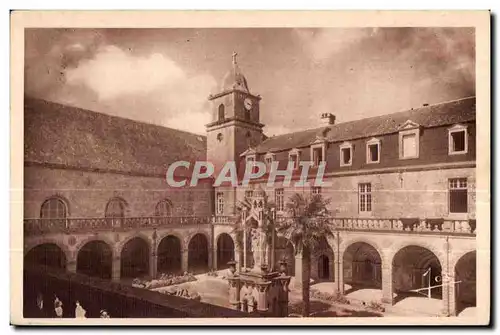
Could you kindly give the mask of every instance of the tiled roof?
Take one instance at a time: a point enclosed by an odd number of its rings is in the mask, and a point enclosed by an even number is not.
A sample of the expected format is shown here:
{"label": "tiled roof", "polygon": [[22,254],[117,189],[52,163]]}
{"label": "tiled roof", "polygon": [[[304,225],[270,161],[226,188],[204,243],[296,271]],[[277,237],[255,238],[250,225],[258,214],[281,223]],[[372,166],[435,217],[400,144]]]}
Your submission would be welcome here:
{"label": "tiled roof", "polygon": [[24,130],[24,159],[28,162],[58,164],[74,167],[109,170],[134,173],[149,174],[165,174],[169,165],[175,161],[180,160],[193,161],[206,159],[206,137],[157,125],[149,124],[46,101],[26,97],[25,101]]}
{"label": "tiled roof", "polygon": [[256,149],[257,153],[273,152],[308,146],[318,138],[325,136],[326,140],[330,142],[338,142],[383,135],[398,132],[400,127],[408,120],[410,120],[425,128],[435,127],[449,125],[457,123],[474,121],[476,117],[476,103],[475,96],[463,99],[427,106],[406,111],[363,119],[312,129],[271,137],[261,143]]}

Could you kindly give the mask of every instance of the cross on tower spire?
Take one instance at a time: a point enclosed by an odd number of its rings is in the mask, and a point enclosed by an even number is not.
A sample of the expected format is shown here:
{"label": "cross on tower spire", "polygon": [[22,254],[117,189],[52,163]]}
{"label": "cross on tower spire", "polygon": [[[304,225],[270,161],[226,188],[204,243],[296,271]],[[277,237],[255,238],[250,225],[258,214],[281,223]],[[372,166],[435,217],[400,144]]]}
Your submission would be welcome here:
{"label": "cross on tower spire", "polygon": [[232,57],[232,61],[233,65],[236,65],[237,61],[236,60],[237,54],[238,56],[237,52],[233,52]]}

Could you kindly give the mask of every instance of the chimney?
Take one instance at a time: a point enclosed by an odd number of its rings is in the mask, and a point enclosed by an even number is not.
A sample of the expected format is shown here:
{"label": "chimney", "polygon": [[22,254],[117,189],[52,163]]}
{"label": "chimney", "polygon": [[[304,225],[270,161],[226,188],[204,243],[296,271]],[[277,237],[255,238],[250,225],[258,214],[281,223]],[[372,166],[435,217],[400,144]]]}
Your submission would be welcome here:
{"label": "chimney", "polygon": [[330,113],[325,113],[321,114],[321,120],[323,124],[328,125],[334,125],[335,123],[335,119],[336,119],[335,115],[334,115]]}

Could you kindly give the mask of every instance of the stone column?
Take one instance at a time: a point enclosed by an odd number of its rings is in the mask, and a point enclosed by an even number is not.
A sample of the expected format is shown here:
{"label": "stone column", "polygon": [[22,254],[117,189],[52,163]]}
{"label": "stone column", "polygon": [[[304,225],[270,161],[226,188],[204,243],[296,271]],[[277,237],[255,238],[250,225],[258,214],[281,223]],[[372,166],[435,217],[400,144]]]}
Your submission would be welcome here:
{"label": "stone column", "polygon": [[456,304],[456,292],[457,286],[455,285],[460,285],[454,282],[459,280],[454,276],[451,275],[455,272],[453,270],[453,273],[449,275],[448,282],[449,282],[448,287],[449,304],[448,302],[449,310],[449,316],[455,316],[457,315]]}
{"label": "stone column", "polygon": [[118,256],[113,256],[112,263],[112,270],[111,277],[112,281],[118,281],[120,280],[121,272],[121,258]]}
{"label": "stone column", "polygon": [[188,271],[188,259],[189,251],[186,247],[185,249],[182,249],[181,258],[181,268],[183,273]]}
{"label": "stone column", "polygon": [[[216,261],[217,257],[214,254],[213,250],[213,246],[211,245],[209,245],[208,248],[209,248],[208,253],[208,266],[209,270],[212,269],[216,269],[217,266]],[[216,253],[216,248],[215,251]]]}
{"label": "stone column", "polygon": [[150,255],[149,266],[149,274],[153,279],[156,278],[157,274],[157,269],[158,257],[156,253],[154,252]]}
{"label": "stone column", "polygon": [[300,289],[302,288],[303,270],[303,258],[302,254],[298,254],[296,255],[295,256],[295,276],[294,287]]}
{"label": "stone column", "polygon": [[256,287],[258,291],[257,302],[257,309],[260,313],[264,313],[264,314],[268,312],[268,305],[267,307],[268,299],[268,291],[271,283],[269,282],[263,282],[259,283],[256,283]]}
{"label": "stone column", "polygon": [[335,264],[335,268],[334,272],[335,276],[335,281],[337,290],[340,294],[344,294],[344,288],[343,263],[343,259],[339,257],[336,254],[335,259],[336,257]]}
{"label": "stone column", "polygon": [[449,294],[450,288],[450,284],[448,280],[447,282],[447,273],[444,268],[443,270],[442,268],[441,276],[442,282],[441,281],[442,287],[442,302],[441,315],[444,316],[450,316],[450,298]]}
{"label": "stone column", "polygon": [[392,264],[388,262],[384,262],[382,265],[382,302],[391,305],[393,305],[393,287]]}
{"label": "stone column", "polygon": [[277,316],[283,317],[287,317],[288,315],[289,292],[289,285],[291,277],[289,276],[284,276],[282,275],[276,279],[278,287],[279,292],[278,293],[278,305],[279,315]]}
{"label": "stone column", "polygon": [[236,310],[240,310],[240,299],[241,283],[240,279],[237,275],[233,275],[228,277],[229,287],[229,302],[231,306],[231,308]]}
{"label": "stone column", "polygon": [[70,260],[69,260],[66,265],[66,270],[67,272],[76,273],[77,271],[77,261],[74,259]]}

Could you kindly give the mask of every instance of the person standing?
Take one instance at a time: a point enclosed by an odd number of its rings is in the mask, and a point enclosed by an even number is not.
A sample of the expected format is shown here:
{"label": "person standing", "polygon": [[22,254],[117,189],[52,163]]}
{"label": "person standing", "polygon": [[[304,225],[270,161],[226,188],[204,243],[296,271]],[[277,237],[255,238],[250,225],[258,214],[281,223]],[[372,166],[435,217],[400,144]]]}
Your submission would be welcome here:
{"label": "person standing", "polygon": [[63,304],[62,303],[56,295],[54,302],[54,308],[56,315],[58,318],[62,318],[63,316],[63,307],[62,309]]}
{"label": "person standing", "polygon": [[76,301],[75,316],[75,318],[86,318],[86,310],[80,305],[79,301]]}

